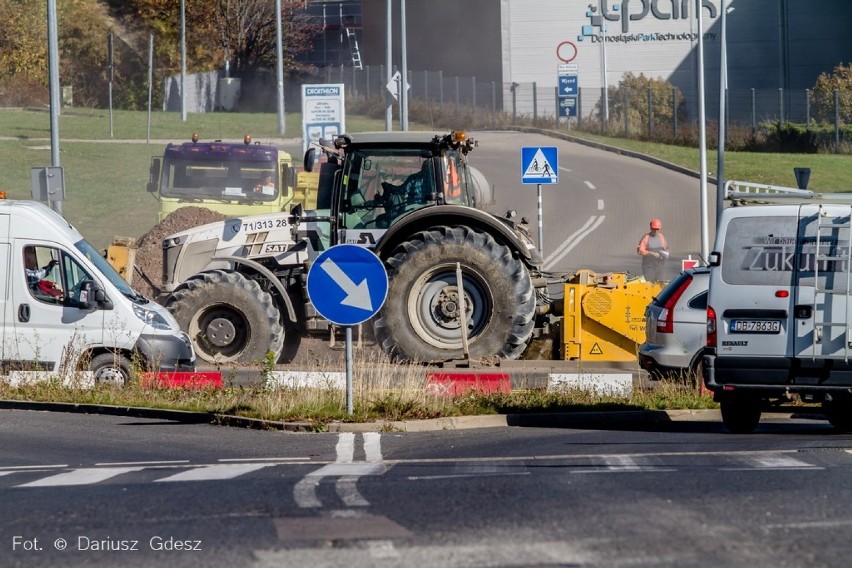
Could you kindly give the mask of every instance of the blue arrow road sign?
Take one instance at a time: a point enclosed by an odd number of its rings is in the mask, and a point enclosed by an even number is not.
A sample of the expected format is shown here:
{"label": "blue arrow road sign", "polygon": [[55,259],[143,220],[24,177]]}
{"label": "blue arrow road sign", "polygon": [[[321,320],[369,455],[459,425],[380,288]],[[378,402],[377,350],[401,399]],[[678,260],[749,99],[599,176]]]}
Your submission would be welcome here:
{"label": "blue arrow road sign", "polygon": [[521,172],[522,182],[525,184],[558,184],[558,152],[556,147],[522,147]]}
{"label": "blue arrow road sign", "polygon": [[380,259],[368,249],[352,244],[341,244],[332,247],[320,254],[308,272],[307,285],[308,296],[319,314],[333,323],[346,326],[359,324],[375,315],[384,303],[388,289],[388,280],[386,271]]}

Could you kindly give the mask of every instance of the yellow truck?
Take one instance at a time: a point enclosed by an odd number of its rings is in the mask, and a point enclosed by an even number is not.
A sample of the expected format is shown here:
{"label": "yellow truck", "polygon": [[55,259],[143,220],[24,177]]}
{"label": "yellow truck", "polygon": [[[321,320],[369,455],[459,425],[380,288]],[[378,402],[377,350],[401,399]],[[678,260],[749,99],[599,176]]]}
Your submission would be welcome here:
{"label": "yellow truck", "polygon": [[168,143],[162,155],[152,158],[147,188],[160,202],[159,221],[181,207],[190,206],[203,207],[230,217],[287,211],[298,202],[306,209],[316,208],[316,189],[319,174],[295,170],[291,154],[274,146],[253,143],[249,135],[245,136],[242,143],[232,143],[220,141],[202,142],[193,134],[192,141],[178,144]]}

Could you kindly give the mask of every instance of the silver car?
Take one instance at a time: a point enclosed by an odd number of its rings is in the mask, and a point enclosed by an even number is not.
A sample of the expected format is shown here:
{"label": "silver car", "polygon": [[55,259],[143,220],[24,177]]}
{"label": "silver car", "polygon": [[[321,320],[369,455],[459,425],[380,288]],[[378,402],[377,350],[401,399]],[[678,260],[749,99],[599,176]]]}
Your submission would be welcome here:
{"label": "silver car", "polygon": [[683,376],[692,377],[692,381],[700,381],[703,348],[706,344],[707,315],[706,311],[709,286],[709,267],[699,267],[683,271],[668,284],[652,301],[646,308],[645,314],[646,330],[646,341],[639,348],[639,365],[650,374],[653,379]]}

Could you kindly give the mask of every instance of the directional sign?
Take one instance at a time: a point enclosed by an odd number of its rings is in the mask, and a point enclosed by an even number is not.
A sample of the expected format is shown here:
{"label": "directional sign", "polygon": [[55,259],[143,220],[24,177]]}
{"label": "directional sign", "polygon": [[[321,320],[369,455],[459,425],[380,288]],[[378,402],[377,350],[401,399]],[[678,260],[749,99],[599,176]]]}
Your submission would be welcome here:
{"label": "directional sign", "polygon": [[308,296],[319,314],[333,323],[346,326],[359,324],[375,315],[384,303],[388,289],[388,281],[386,272],[382,263],[376,255],[366,248],[350,244],[342,244],[330,248],[322,253],[312,265],[308,273],[307,284]]}
{"label": "directional sign", "polygon": [[[386,85],[386,88],[396,101],[399,99],[400,91],[400,84],[402,81],[402,77],[400,72],[396,71],[392,76],[390,80]],[[405,81],[405,89],[410,91],[410,85]]]}
{"label": "directional sign", "polygon": [[521,174],[523,184],[558,184],[558,152],[556,147],[522,147]]}
{"label": "directional sign", "polygon": [[559,117],[577,117],[577,96],[559,96]]}
{"label": "directional sign", "polygon": [[558,86],[558,92],[559,96],[576,96],[578,87],[578,75],[560,75],[558,78],[559,85]]}

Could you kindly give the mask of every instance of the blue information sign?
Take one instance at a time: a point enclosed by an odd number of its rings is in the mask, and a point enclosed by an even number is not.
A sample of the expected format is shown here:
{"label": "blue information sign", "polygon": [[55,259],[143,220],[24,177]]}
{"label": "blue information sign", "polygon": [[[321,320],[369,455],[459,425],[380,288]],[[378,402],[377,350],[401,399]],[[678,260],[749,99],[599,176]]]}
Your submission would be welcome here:
{"label": "blue information sign", "polygon": [[558,152],[556,147],[522,147],[521,175],[523,184],[554,184],[558,183]]}
{"label": "blue information sign", "polygon": [[577,116],[577,97],[569,96],[560,96],[558,101],[559,105],[559,116],[572,118]]}
{"label": "blue information sign", "polygon": [[382,306],[386,298],[388,287],[387,273],[380,259],[368,249],[352,244],[341,244],[332,247],[322,253],[312,265],[308,273],[307,284],[308,296],[319,314],[333,323],[346,326],[359,324],[375,315]]}
{"label": "blue information sign", "polygon": [[568,95],[576,96],[578,93],[578,75],[575,74],[571,75],[562,75],[558,76],[559,85],[558,88],[558,92],[559,96],[570,96]]}

